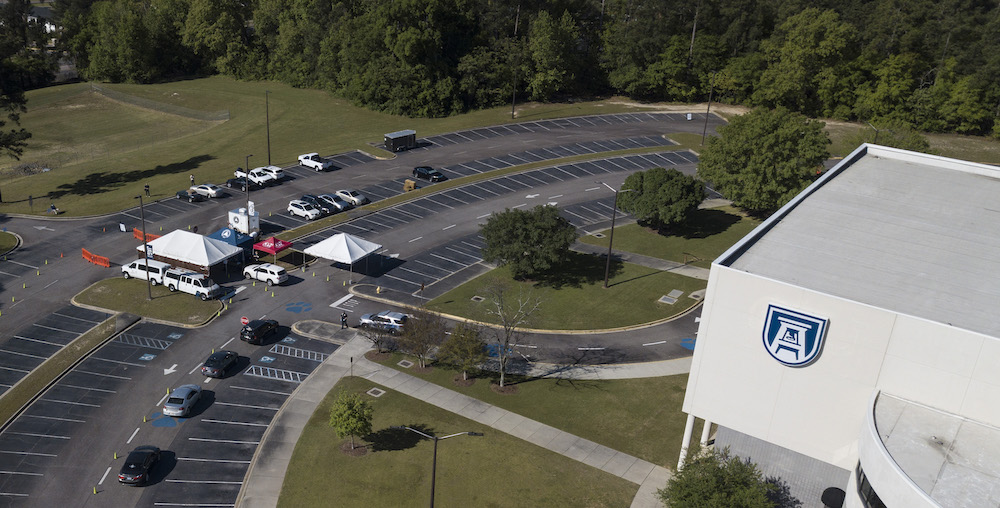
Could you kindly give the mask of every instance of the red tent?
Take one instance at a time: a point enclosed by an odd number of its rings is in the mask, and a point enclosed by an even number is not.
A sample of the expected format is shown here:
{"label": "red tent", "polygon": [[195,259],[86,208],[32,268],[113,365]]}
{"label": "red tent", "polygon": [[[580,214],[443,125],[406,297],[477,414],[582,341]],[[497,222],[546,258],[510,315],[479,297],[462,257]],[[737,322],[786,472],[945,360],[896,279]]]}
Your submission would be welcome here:
{"label": "red tent", "polygon": [[254,250],[266,252],[275,256],[275,263],[277,253],[291,247],[293,243],[278,239],[273,236],[253,245]]}

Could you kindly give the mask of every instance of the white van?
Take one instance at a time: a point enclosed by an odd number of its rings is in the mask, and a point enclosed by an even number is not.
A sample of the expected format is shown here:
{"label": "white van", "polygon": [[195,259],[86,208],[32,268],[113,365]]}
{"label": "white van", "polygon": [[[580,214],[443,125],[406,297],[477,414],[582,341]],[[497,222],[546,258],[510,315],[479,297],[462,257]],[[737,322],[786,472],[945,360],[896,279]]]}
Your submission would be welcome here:
{"label": "white van", "polygon": [[167,263],[146,259],[139,259],[127,265],[122,265],[122,271],[124,278],[128,279],[133,277],[138,279],[147,280],[147,266],[149,280],[152,285],[163,284],[165,273],[172,267]]}
{"label": "white van", "polygon": [[222,288],[210,278],[202,274],[184,271],[177,269],[171,269],[166,272],[164,278],[164,283],[170,291],[180,291],[194,295],[204,300],[219,297],[222,293]]}

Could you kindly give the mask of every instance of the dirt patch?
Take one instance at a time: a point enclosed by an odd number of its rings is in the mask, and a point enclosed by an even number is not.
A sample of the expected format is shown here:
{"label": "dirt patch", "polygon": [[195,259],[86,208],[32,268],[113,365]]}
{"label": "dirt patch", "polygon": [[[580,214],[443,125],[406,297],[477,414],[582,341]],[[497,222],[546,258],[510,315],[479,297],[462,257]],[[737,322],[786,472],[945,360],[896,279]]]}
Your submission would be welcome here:
{"label": "dirt patch", "polygon": [[370,350],[364,354],[365,358],[371,361],[378,363],[385,362],[391,359],[391,353],[381,353],[376,350]]}
{"label": "dirt patch", "polygon": [[502,387],[495,383],[492,383],[490,389],[495,393],[503,395],[513,395],[518,393],[519,389],[517,385],[513,385],[509,384]]}
{"label": "dirt patch", "polygon": [[458,375],[453,378],[453,382],[455,386],[460,387],[467,387],[471,386],[476,383],[476,378],[463,379],[462,375]]}
{"label": "dirt patch", "polygon": [[368,453],[368,449],[366,445],[358,443],[356,443],[353,449],[350,441],[344,441],[340,447],[340,451],[345,455],[356,457],[364,456]]}
{"label": "dirt patch", "polygon": [[412,373],[421,374],[426,374],[430,373],[434,371],[434,367],[431,366],[419,367],[418,364],[410,369]]}

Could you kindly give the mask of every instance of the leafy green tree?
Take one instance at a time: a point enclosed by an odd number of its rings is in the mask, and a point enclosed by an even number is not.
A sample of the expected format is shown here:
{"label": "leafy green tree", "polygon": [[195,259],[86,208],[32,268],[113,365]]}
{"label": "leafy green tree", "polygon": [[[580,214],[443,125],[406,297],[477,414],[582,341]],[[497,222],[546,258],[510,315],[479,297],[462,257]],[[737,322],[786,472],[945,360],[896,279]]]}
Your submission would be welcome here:
{"label": "leafy green tree", "polygon": [[635,216],[639,221],[659,230],[663,230],[683,223],[705,198],[704,184],[692,176],[688,176],[675,169],[666,169],[660,167],[634,173],[627,177],[618,196],[618,206],[623,210]]}
{"label": "leafy green tree", "polygon": [[774,508],[778,505],[772,500],[778,487],[764,478],[761,472],[754,463],[729,454],[728,450],[712,450],[690,457],[682,469],[669,480],[665,488],[657,491],[660,500],[669,508]]}
{"label": "leafy green tree", "polygon": [[550,269],[567,258],[569,248],[577,237],[576,228],[560,215],[556,206],[539,205],[530,210],[508,209],[502,212],[492,214],[481,230],[485,245],[482,251],[484,260],[507,266],[515,279],[521,279]]}
{"label": "leafy green tree", "polygon": [[857,103],[855,107],[856,114],[862,118],[872,120],[889,120],[893,118],[899,119],[903,116],[903,107],[908,99],[913,93],[917,83],[915,74],[918,70],[918,63],[916,55],[911,54],[891,55],[880,63],[874,73],[876,80],[867,82],[860,87],[857,93]]}
{"label": "leafy green tree", "polygon": [[360,394],[354,393],[340,392],[331,409],[329,424],[333,427],[340,438],[351,436],[351,449],[355,448],[354,436],[364,436],[371,433],[373,416],[373,408]]}
{"label": "leafy green tree", "polygon": [[527,78],[527,86],[532,100],[548,100],[558,93],[566,91],[576,80],[577,59],[575,48],[580,35],[573,17],[566,10],[558,19],[543,10],[536,17],[531,25],[529,47],[533,71]]}
{"label": "leafy green tree", "polygon": [[438,361],[452,365],[462,370],[463,380],[468,380],[468,372],[476,368],[487,360],[486,349],[486,344],[481,337],[479,328],[473,325],[465,323],[459,323],[440,347],[437,354]]}
{"label": "leafy green tree", "polygon": [[[0,154],[4,154],[15,159],[19,159],[31,135],[26,129],[20,127],[20,114],[26,111],[26,99],[24,92],[29,89],[47,84],[52,80],[55,63],[44,49],[46,45],[45,35],[41,24],[28,19],[32,12],[31,4],[26,0],[10,0],[0,5],[0,31]],[[11,127],[6,128],[7,122],[11,122]]]}
{"label": "leafy green tree", "polygon": [[445,323],[441,316],[423,309],[419,309],[410,314],[399,340],[401,349],[417,357],[421,368],[426,367],[426,360],[433,351],[444,340],[446,329]]}
{"label": "leafy green tree", "polygon": [[244,28],[246,21],[245,3],[237,0],[191,0],[181,32],[182,42],[201,58],[207,68],[231,71],[234,67],[234,62],[250,42],[246,40]]}
{"label": "leafy green tree", "polygon": [[758,108],[735,118],[728,125],[718,128],[719,138],[710,138],[700,157],[698,176],[713,185],[715,189],[731,200],[735,205],[754,212],[771,212],[783,205],[808,185],[824,160],[828,157],[827,146],[830,142],[821,122],[810,120],[801,115],[780,107],[773,110]]}

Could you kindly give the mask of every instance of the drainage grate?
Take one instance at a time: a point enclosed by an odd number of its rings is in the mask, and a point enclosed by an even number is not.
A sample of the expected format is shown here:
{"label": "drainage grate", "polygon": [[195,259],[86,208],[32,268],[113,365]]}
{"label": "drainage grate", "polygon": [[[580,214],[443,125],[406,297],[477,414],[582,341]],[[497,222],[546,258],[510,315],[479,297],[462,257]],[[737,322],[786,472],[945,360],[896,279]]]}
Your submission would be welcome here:
{"label": "drainage grate", "polygon": [[245,372],[246,375],[251,376],[278,380],[296,383],[301,383],[309,374],[261,366],[253,365]]}
{"label": "drainage grate", "polygon": [[480,296],[473,296],[472,298],[471,296],[471,300],[478,303],[479,302],[481,302],[485,300],[485,298]]}
{"label": "drainage grate", "polygon": [[142,336],[127,334],[122,334],[114,340],[116,342],[129,345],[161,350],[167,349],[173,342],[164,340],[147,338]]}
{"label": "drainage grate", "polygon": [[672,298],[668,296],[664,295],[658,301],[659,303],[663,303],[672,305],[673,304],[677,302],[676,298]]}
{"label": "drainage grate", "polygon": [[287,356],[309,360],[317,362],[324,362],[328,355],[323,353],[291,347],[280,344],[275,344],[269,351],[269,352]]}
{"label": "drainage grate", "polygon": [[400,367],[406,368],[410,368],[415,364],[411,361],[407,360],[402,360],[397,363]]}
{"label": "drainage grate", "polygon": [[682,290],[674,289],[667,294],[667,296],[671,298],[676,299],[683,295],[684,293]]}
{"label": "drainage grate", "polygon": [[371,396],[377,398],[386,393],[385,390],[384,390],[374,387],[369,390],[366,393]]}

